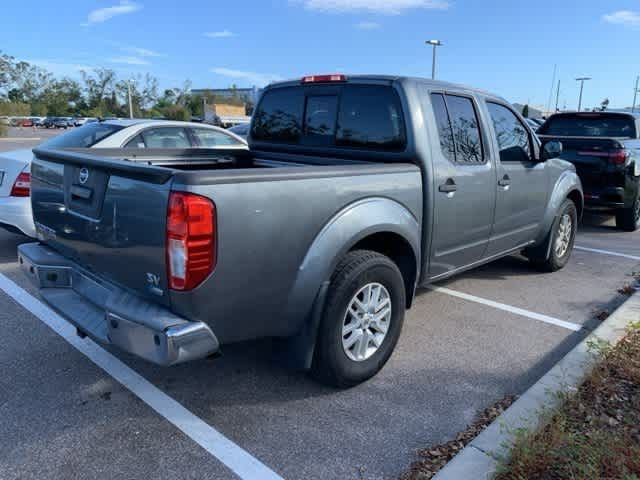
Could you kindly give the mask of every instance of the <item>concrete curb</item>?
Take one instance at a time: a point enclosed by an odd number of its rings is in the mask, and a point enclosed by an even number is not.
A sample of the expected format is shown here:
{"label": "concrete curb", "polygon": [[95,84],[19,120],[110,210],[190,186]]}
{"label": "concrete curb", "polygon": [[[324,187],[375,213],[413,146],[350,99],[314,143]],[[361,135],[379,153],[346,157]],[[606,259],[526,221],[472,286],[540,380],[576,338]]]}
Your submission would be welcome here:
{"label": "concrete curb", "polygon": [[435,476],[433,480],[463,480],[470,479],[487,480],[493,478],[499,459],[508,457],[512,444],[514,432],[524,429],[532,430],[538,427],[541,419],[540,412],[554,407],[558,401],[558,393],[575,391],[598,359],[589,349],[589,344],[604,342],[615,345],[623,338],[630,323],[640,322],[640,292],[636,292],[595,330],[560,361],[509,408],[483,431],[457,455]]}

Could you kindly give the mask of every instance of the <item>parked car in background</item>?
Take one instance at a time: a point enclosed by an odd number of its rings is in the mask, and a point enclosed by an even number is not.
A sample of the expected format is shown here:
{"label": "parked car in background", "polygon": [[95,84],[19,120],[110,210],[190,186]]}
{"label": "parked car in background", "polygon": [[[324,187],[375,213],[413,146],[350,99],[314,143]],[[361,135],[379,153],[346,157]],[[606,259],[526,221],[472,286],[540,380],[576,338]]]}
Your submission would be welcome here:
{"label": "parked car in background", "polygon": [[[126,148],[131,155],[135,155],[135,150],[147,149],[151,152],[162,150],[162,156],[172,152],[167,149],[180,150],[196,148],[213,149],[246,150],[246,142],[241,138],[220,128],[207,125],[178,122],[139,120],[115,120],[99,122],[89,122],[78,128],[53,138],[46,145],[56,149],[79,148],[105,149],[114,155],[114,149]],[[29,236],[35,236],[35,229],[31,212],[31,204],[29,196],[30,180],[30,164],[33,157],[31,150],[20,150],[0,153],[0,227]],[[61,126],[66,119],[53,119],[53,123],[60,122]]]}
{"label": "parked car in background", "polygon": [[46,119],[46,117],[32,117],[33,122],[36,127],[43,127]]}
{"label": "parked car in background", "polygon": [[55,117],[53,121],[53,124],[54,128],[59,128],[66,129],[70,127],[69,120],[65,117]]}
{"label": "parked car in background", "polygon": [[97,119],[92,117],[75,117],[74,120],[74,126],[78,127],[92,121],[97,121]]}
{"label": "parked car in background", "polygon": [[[512,253],[524,251],[534,266],[550,272],[562,268],[569,259],[582,206],[581,186],[572,164],[557,159],[562,146],[554,140],[542,145],[520,115],[501,97],[448,83],[393,76],[320,75],[271,85],[264,90],[253,117],[250,149],[222,150],[197,167],[120,155],[101,156],[101,148],[63,152],[58,138],[36,150],[32,170],[34,216],[41,242],[19,246],[20,264],[46,300],[84,334],[165,366],[208,356],[225,344],[260,337],[286,337],[293,357],[320,381],[339,387],[351,386],[372,377],[389,359],[401,333],[405,309],[411,306],[416,288]],[[205,129],[203,125],[179,126],[171,133],[165,125],[151,126],[130,138],[121,120],[101,127],[121,129],[93,145],[104,145],[116,138],[126,145],[201,146],[230,132]]]}
{"label": "parked car in background", "polygon": [[43,127],[48,129],[51,128],[55,128],[54,125],[54,117],[47,117],[43,120],[42,125]]}
{"label": "parked car in background", "polygon": [[34,123],[32,119],[30,118],[24,118],[20,120],[19,125],[19,126],[26,127],[33,127],[34,125]]}
{"label": "parked car in background", "polygon": [[628,231],[634,231],[640,228],[640,115],[620,112],[572,112],[552,115],[537,132],[543,141],[560,140],[564,146],[562,158],[574,164],[584,186],[586,204],[590,207],[614,211],[618,228]]}
{"label": "parked car in background", "polygon": [[250,126],[250,123],[243,123],[229,128],[228,130],[241,137],[246,140],[249,133]]}

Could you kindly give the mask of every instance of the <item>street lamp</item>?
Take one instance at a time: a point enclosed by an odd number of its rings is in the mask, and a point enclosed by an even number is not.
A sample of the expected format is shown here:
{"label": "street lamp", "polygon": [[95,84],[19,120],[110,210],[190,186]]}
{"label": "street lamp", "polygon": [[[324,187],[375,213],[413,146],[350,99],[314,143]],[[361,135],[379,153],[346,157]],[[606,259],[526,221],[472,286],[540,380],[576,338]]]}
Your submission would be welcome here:
{"label": "street lamp", "polygon": [[424,43],[431,45],[432,45],[433,49],[432,66],[432,79],[435,79],[436,65],[436,50],[438,46],[442,46],[444,44],[439,40],[429,40]]}
{"label": "street lamp", "polygon": [[578,107],[578,112],[582,111],[581,110],[581,107],[583,94],[584,82],[592,79],[590,78],[592,77],[580,77],[575,79],[575,80],[580,82],[580,91]]}
{"label": "street lamp", "polygon": [[634,91],[634,98],[632,108],[632,113],[636,112],[635,111],[637,96],[638,93],[640,93],[640,89],[638,87],[640,83],[640,76],[637,76]]}

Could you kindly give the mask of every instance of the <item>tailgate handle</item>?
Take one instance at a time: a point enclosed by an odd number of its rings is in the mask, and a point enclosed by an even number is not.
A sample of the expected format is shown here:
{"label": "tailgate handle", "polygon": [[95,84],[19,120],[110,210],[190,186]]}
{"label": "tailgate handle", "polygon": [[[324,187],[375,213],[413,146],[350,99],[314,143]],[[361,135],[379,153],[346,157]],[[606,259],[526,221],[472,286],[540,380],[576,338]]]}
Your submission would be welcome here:
{"label": "tailgate handle", "polygon": [[89,188],[76,185],[72,185],[70,191],[72,200],[79,198],[85,200],[90,200],[93,192],[93,190]]}

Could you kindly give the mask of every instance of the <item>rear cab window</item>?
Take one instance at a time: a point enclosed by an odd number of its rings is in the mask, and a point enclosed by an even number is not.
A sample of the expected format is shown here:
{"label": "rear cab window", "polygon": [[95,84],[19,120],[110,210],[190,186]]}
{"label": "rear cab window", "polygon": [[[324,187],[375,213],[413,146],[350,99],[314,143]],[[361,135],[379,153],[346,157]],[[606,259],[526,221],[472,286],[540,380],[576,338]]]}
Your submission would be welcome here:
{"label": "rear cab window", "polygon": [[601,137],[610,137],[635,138],[637,135],[635,122],[633,117],[628,115],[621,115],[593,112],[595,113],[579,113],[568,115],[564,114],[549,118],[537,132],[543,135],[566,136]]}
{"label": "rear cab window", "polygon": [[284,87],[275,88],[265,93],[254,115],[251,135],[253,140],[307,146],[324,146],[349,149],[360,149],[395,152],[404,150],[406,146],[406,132],[400,99],[394,88],[389,85],[359,84],[355,83],[338,85],[320,84],[312,86]]}
{"label": "rear cab window", "polygon": [[431,98],[439,134],[441,150],[447,159],[458,164],[477,165],[487,163],[485,159],[478,115],[472,98],[454,94],[432,93]]}
{"label": "rear cab window", "polygon": [[44,148],[62,149],[69,148],[88,148],[103,140],[124,128],[122,126],[106,123],[97,122],[85,125],[53,138],[43,144]]}

